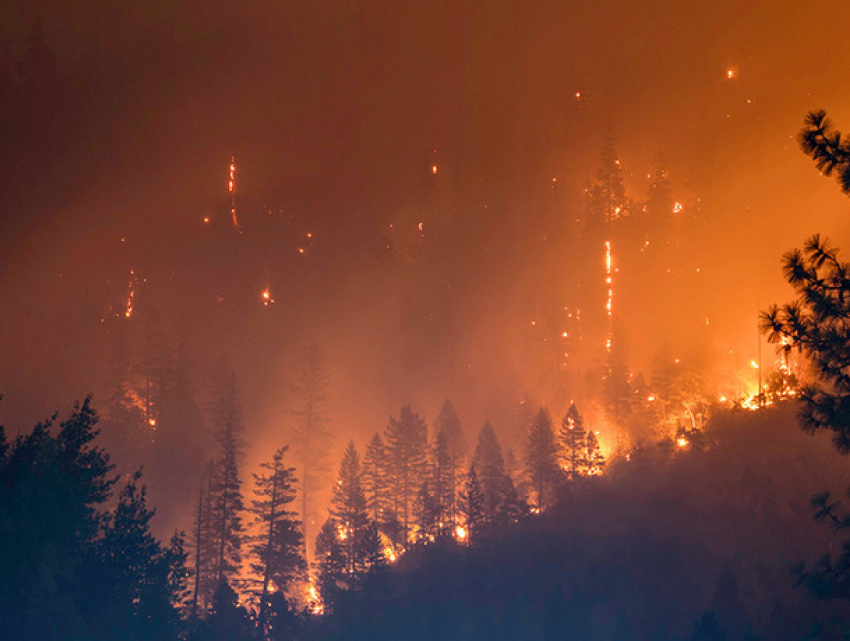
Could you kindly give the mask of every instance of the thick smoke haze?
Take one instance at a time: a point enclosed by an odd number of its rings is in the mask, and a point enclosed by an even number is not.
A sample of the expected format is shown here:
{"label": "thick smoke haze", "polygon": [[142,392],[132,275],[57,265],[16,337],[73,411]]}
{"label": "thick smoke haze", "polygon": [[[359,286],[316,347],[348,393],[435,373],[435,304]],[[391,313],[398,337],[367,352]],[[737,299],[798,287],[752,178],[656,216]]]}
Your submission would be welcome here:
{"label": "thick smoke haze", "polygon": [[[627,347],[628,369],[650,380],[659,357],[703,360],[721,375],[756,385],[750,361],[758,358],[757,310],[790,297],[780,269],[780,255],[817,231],[850,248],[848,200],[800,152],[795,136],[807,111],[822,108],[850,127],[848,7],[828,2],[377,2],[187,3],[6,2],[0,9],[1,82],[13,99],[3,101],[0,269],[0,417],[14,432],[92,392],[96,407],[103,406],[117,344],[137,355],[151,327],[186,341],[199,394],[215,365],[225,358],[241,381],[249,466],[288,441],[293,373],[309,344],[322,347],[330,373],[334,462],[350,438],[362,444],[408,401],[431,422],[445,398],[451,397],[470,436],[489,418],[505,444],[519,448],[518,408],[524,395],[559,412],[585,394],[590,415],[599,391],[574,373],[592,368],[594,356],[560,365],[546,324],[552,309],[575,309],[592,300],[589,322],[605,318],[604,251],[580,233],[588,185],[594,181],[606,140],[613,138],[629,197],[645,203],[662,156],[678,211],[675,254],[659,254],[632,270],[614,241],[613,317]],[[232,228],[227,180],[231,156],[236,159],[236,203],[242,234]],[[617,435],[599,422],[603,447],[613,451]],[[127,319],[128,280],[133,283],[132,317]],[[775,357],[764,342],[765,368]]]}

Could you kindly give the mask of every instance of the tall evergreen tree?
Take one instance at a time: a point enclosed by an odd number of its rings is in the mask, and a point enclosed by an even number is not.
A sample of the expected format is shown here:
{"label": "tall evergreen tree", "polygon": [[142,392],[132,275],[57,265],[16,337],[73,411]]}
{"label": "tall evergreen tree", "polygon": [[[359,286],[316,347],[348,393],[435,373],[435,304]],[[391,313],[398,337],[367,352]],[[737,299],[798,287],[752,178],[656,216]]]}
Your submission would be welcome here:
{"label": "tall evergreen tree", "polygon": [[455,481],[454,476],[455,472],[448,442],[445,432],[441,431],[437,434],[435,443],[431,451],[431,481],[437,521],[440,534],[453,529],[453,517],[455,501]]}
{"label": "tall evergreen tree", "polygon": [[462,474],[461,470],[467,453],[467,445],[460,419],[451,401],[446,398],[433,424],[435,434],[444,433],[448,450],[448,479],[449,485],[446,489],[446,496],[452,496],[452,501],[444,506],[450,520],[454,521],[456,509],[455,505],[458,487],[462,480]]}
{"label": "tall evergreen tree", "polygon": [[425,422],[418,414],[413,412],[409,405],[404,405],[401,409],[398,420],[392,416],[386,430],[386,439],[390,476],[392,482],[394,510],[401,518],[403,536],[405,543],[409,529],[412,504],[424,478],[426,462],[427,444],[427,427]]}
{"label": "tall evergreen tree", "polygon": [[417,528],[417,535],[416,537],[418,541],[431,541],[439,534],[438,519],[438,507],[436,499],[431,491],[427,482],[423,482],[413,504],[413,514]]}
{"label": "tall evergreen tree", "polygon": [[348,562],[340,535],[340,524],[331,516],[322,525],[316,539],[315,546],[316,565],[318,580],[318,588],[326,613],[331,614],[342,590],[352,585],[352,578],[348,572]]}
{"label": "tall evergreen tree", "polygon": [[552,423],[548,410],[541,407],[531,426],[526,443],[526,454],[525,459],[527,471],[536,495],[537,508],[541,509],[554,498],[554,491],[560,475],[557,458],[557,447],[552,427]]}
{"label": "tall evergreen tree", "polygon": [[283,446],[274,455],[272,461],[261,464],[264,473],[254,474],[256,498],[252,500],[251,511],[254,517],[256,534],[251,539],[252,570],[260,582],[259,598],[258,627],[263,630],[267,622],[267,615],[270,593],[274,591],[286,593],[292,582],[302,577],[306,567],[302,554],[303,548],[301,526],[290,506],[296,500],[295,470],[285,464],[284,457],[288,448]]}
{"label": "tall evergreen tree", "polygon": [[239,394],[235,373],[220,365],[213,383],[211,402],[211,422],[214,427],[214,436],[219,452],[215,465],[214,479],[211,494],[212,510],[211,517],[216,554],[213,564],[213,574],[217,586],[225,579],[231,583],[241,565],[241,553],[244,536],[242,517],[244,506],[241,485],[240,463],[242,444],[241,438],[242,428]]}
{"label": "tall evergreen tree", "polygon": [[477,542],[485,529],[484,512],[484,499],[474,465],[467,472],[464,488],[460,494],[459,509],[464,518],[467,539],[469,543]]}
{"label": "tall evergreen tree", "polygon": [[368,523],[367,501],[362,488],[362,475],[359,456],[352,440],[348,445],[341,462],[337,481],[334,486],[330,513],[338,525],[346,564],[346,572],[353,578],[359,577],[365,569],[363,554],[363,541]]}
{"label": "tall evergreen tree", "polygon": [[192,614],[197,615],[199,608],[205,607],[210,601],[216,586],[214,572],[214,561],[216,557],[215,533],[213,519],[213,486],[215,475],[215,462],[209,461],[207,470],[199,485],[198,498],[195,510],[191,541],[191,547],[194,559],[192,600],[191,604]]}
{"label": "tall evergreen tree", "polygon": [[504,463],[501,448],[492,425],[487,421],[479,434],[478,441],[472,463],[476,470],[481,488],[483,499],[483,515],[485,523],[492,525],[501,522],[506,522],[507,504],[509,493],[508,487],[510,482],[505,472]]}
{"label": "tall evergreen tree", "polygon": [[587,433],[584,428],[583,418],[573,403],[563,419],[559,433],[566,470],[570,479],[574,481],[583,476],[588,466],[588,454]]}
{"label": "tall evergreen tree", "polygon": [[293,390],[295,401],[293,412],[295,422],[291,443],[294,459],[299,463],[301,478],[301,514],[306,558],[310,558],[308,546],[310,538],[309,526],[318,511],[310,499],[311,494],[322,489],[330,470],[328,466],[327,455],[332,436],[328,428],[330,418],[327,412],[329,377],[321,350],[313,344],[308,350],[297,372]]}
{"label": "tall evergreen tree", "polygon": [[163,547],[150,532],[150,522],[155,512],[147,507],[145,487],[137,485],[142,473],[137,472],[124,487],[96,545],[100,566],[93,588],[95,603],[104,627],[94,634],[108,638],[139,639],[176,637],[179,630],[180,618],[178,607],[185,595],[187,573],[185,569],[186,557],[181,536],[175,536],[169,547]]}
{"label": "tall evergreen tree", "polygon": [[585,442],[586,444],[586,457],[587,465],[586,469],[589,476],[595,476],[601,474],[606,464],[604,455],[602,453],[596,434],[593,430],[588,430]]}
{"label": "tall evergreen tree", "polygon": [[382,522],[388,503],[390,492],[387,476],[387,455],[385,446],[380,434],[375,433],[369,443],[365,453],[363,469],[363,485],[371,520],[376,523]]}

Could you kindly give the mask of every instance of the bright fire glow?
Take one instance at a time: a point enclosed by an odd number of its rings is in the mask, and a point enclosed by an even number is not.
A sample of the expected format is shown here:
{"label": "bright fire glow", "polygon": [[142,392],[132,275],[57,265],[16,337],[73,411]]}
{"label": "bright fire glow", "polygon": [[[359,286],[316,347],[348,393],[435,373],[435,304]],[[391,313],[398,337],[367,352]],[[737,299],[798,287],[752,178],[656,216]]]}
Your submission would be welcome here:
{"label": "bright fire glow", "polygon": [[135,302],[135,286],[136,280],[134,270],[130,269],[129,273],[130,275],[128,287],[128,295],[124,314],[127,319],[131,318],[134,310]]}
{"label": "bright fire glow", "polygon": [[686,447],[688,444],[687,438],[683,437],[679,437],[676,442],[678,447]]}
{"label": "bright fire glow", "polygon": [[682,203],[678,202],[675,202],[673,206],[673,213],[676,214],[680,213],[683,211],[683,207]]}
{"label": "bright fire glow", "polygon": [[465,541],[468,537],[468,533],[467,529],[460,525],[455,527],[455,534],[456,538],[460,541]]}
{"label": "bright fire glow", "polygon": [[307,588],[306,598],[310,612],[315,615],[320,615],[324,614],[324,605],[320,595],[315,585],[312,576]]}
{"label": "bright fire glow", "polygon": [[432,174],[435,175],[438,173],[438,167],[435,163],[431,168]]}

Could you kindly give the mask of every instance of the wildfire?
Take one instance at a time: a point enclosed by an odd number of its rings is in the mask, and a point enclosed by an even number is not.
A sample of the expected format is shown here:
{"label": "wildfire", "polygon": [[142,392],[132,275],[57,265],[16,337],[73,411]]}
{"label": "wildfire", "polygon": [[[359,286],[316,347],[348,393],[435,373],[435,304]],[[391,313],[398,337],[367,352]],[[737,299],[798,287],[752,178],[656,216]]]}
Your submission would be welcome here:
{"label": "wildfire", "polygon": [[306,598],[309,611],[315,615],[323,615],[325,610],[321,597],[314,583],[314,579],[311,577],[307,587]]}
{"label": "wildfire", "polygon": [[611,318],[613,310],[613,298],[612,275],[612,249],[610,240],[605,240],[605,259],[606,281],[608,287],[606,307],[608,317]]}
{"label": "wildfire", "polygon": [[134,270],[130,268],[129,274],[130,276],[128,286],[128,295],[124,314],[127,319],[131,318],[135,307],[135,291],[137,279],[136,279]]}

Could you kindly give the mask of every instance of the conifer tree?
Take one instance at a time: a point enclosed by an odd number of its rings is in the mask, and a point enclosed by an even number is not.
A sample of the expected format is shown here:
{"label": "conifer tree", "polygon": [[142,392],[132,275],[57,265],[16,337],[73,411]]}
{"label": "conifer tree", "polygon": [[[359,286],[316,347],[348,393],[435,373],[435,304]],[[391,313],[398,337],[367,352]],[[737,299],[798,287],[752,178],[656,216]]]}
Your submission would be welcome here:
{"label": "conifer tree", "polygon": [[324,605],[326,613],[332,613],[333,607],[337,600],[341,590],[352,585],[352,577],[347,573],[348,565],[342,540],[340,538],[340,526],[331,515],[322,525],[316,539],[315,546],[315,551],[318,580],[318,589]]}
{"label": "conifer tree", "polygon": [[583,418],[573,403],[563,419],[559,433],[566,470],[570,480],[574,481],[581,477],[587,469],[588,465],[587,450],[587,434],[583,425]]}
{"label": "conifer tree", "polygon": [[321,350],[313,344],[308,350],[298,370],[293,388],[295,403],[293,410],[295,421],[291,442],[294,458],[300,468],[301,482],[301,515],[306,558],[310,558],[308,547],[309,537],[309,524],[317,512],[310,499],[311,494],[322,489],[330,471],[327,460],[327,454],[332,435],[328,428],[330,418],[327,412],[329,377]]}
{"label": "conifer tree", "polygon": [[206,474],[199,485],[198,498],[195,510],[191,541],[194,561],[192,599],[191,606],[192,614],[196,616],[199,608],[209,603],[216,586],[214,573],[214,560],[216,556],[215,536],[212,505],[213,497],[213,486],[215,471],[215,462],[209,461]]}
{"label": "conifer tree", "polygon": [[241,436],[242,430],[240,402],[235,374],[224,366],[220,366],[213,384],[211,408],[211,422],[215,430],[214,437],[220,451],[215,462],[215,470],[211,496],[212,508],[211,517],[216,553],[213,563],[215,582],[217,586],[226,579],[229,583],[238,571],[241,564],[241,551],[244,535],[242,516],[244,510],[239,463],[242,447]]}
{"label": "conifer tree", "polygon": [[384,546],[379,529],[376,524],[373,522],[368,524],[363,539],[363,555],[366,566],[371,573],[387,565],[388,561],[387,557],[384,551]]}
{"label": "conifer tree", "polygon": [[483,512],[484,522],[490,525],[505,519],[498,518],[506,513],[509,480],[505,472],[501,448],[492,425],[487,421],[479,434],[478,441],[472,463],[476,470],[483,498]]}
{"label": "conifer tree", "polygon": [[605,466],[605,458],[601,450],[596,434],[593,430],[588,430],[586,438],[586,447],[587,475],[592,476],[601,474]]}
{"label": "conifer tree", "polygon": [[440,431],[444,433],[448,450],[448,486],[446,490],[446,496],[451,497],[451,501],[443,506],[450,521],[454,521],[456,508],[455,504],[458,491],[458,487],[462,480],[461,470],[467,453],[467,445],[460,419],[450,400],[446,398],[434,422],[434,432],[439,435]]}
{"label": "conifer tree", "polygon": [[452,514],[454,510],[455,498],[454,466],[445,432],[441,431],[437,434],[436,440],[431,452],[432,462],[431,461],[433,495],[436,518],[441,535],[452,528]]}
{"label": "conifer tree", "polygon": [[468,541],[470,544],[477,541],[485,529],[484,516],[484,500],[476,471],[473,464],[467,474],[464,488],[460,494],[459,509],[464,518]]}
{"label": "conifer tree", "polygon": [[290,506],[296,500],[295,470],[285,464],[284,457],[288,449],[285,445],[275,453],[272,461],[260,465],[266,473],[254,474],[256,498],[252,500],[251,511],[254,517],[256,534],[251,538],[252,570],[260,582],[259,599],[258,626],[262,630],[266,623],[270,591],[286,592],[293,581],[302,578],[306,565],[302,555],[303,544],[300,524]]}
{"label": "conifer tree", "polygon": [[409,405],[403,405],[398,419],[391,417],[386,430],[386,440],[390,475],[392,484],[394,510],[401,518],[403,537],[406,542],[409,529],[412,504],[424,478],[427,448],[427,427],[424,420],[417,414],[413,412]]}
{"label": "conifer tree", "polygon": [[557,458],[557,447],[549,413],[545,408],[541,408],[532,423],[526,444],[526,454],[525,459],[527,471],[536,495],[537,508],[541,509],[554,498],[554,491],[560,475]]}
{"label": "conifer tree", "polygon": [[384,517],[390,490],[387,477],[387,457],[385,445],[379,433],[375,433],[369,443],[366,450],[363,467],[363,485],[371,520],[376,523],[381,523]]}
{"label": "conifer tree", "polygon": [[359,455],[352,440],[346,450],[340,465],[337,481],[334,487],[330,513],[339,528],[347,574],[355,579],[364,571],[363,540],[368,523],[367,501],[362,488],[362,474]]}
{"label": "conifer tree", "polygon": [[427,482],[423,482],[420,488],[413,505],[413,513],[417,528],[417,541],[429,541],[436,537],[439,533],[438,522],[438,508],[436,499],[430,490]]}

